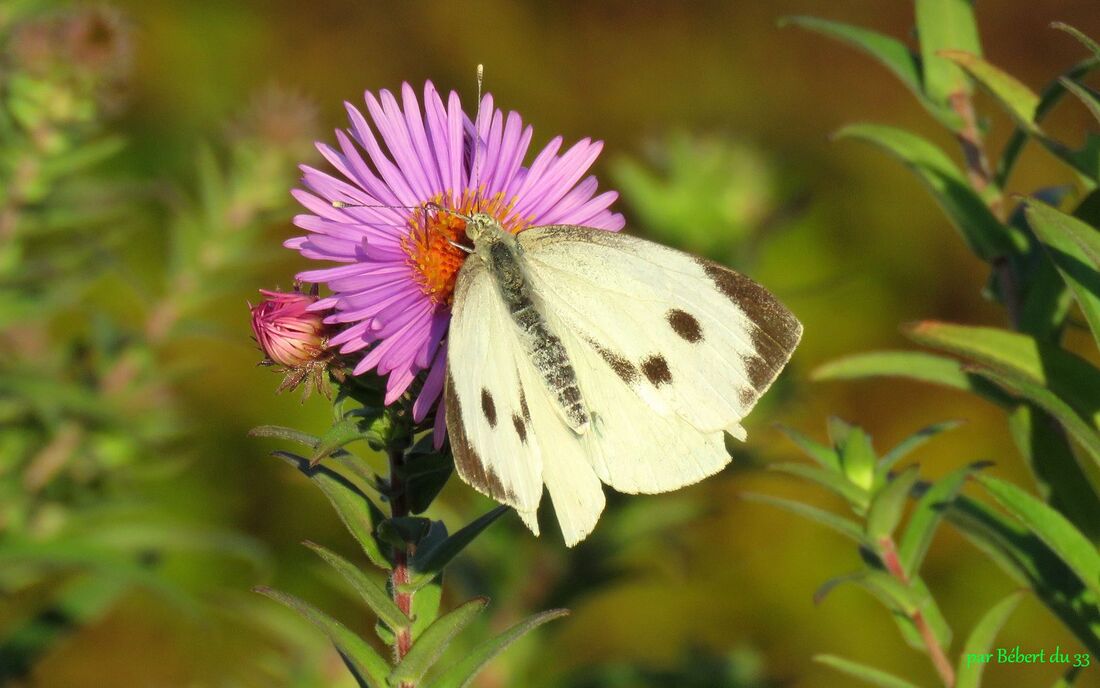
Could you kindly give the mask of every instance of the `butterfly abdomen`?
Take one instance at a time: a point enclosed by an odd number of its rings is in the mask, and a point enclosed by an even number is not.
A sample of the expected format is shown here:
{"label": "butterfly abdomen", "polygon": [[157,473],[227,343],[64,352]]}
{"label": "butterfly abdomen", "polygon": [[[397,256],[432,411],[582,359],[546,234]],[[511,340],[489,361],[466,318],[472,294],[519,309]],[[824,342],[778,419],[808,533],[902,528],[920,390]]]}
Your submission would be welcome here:
{"label": "butterfly abdomen", "polygon": [[515,248],[502,241],[496,241],[489,247],[487,264],[497,283],[499,292],[520,332],[520,337],[534,366],[571,428],[579,433],[588,428],[589,414],[583,402],[573,365],[561,340],[552,330],[533,300]]}

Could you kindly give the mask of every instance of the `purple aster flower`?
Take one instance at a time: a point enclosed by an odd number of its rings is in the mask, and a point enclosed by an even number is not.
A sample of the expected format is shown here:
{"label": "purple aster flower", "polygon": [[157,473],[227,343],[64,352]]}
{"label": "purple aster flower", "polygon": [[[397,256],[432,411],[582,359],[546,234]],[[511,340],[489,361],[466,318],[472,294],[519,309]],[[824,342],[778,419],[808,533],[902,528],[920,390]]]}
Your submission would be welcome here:
{"label": "purple aster flower", "polygon": [[[294,190],[295,197],[310,213],[297,216],[294,223],[309,233],[285,243],[308,258],[343,264],[299,273],[299,281],[326,284],[333,294],[312,305],[311,310],[332,310],[324,322],[342,329],[328,343],[344,354],[361,355],[352,373],[358,375],[373,369],[387,377],[385,403],[392,403],[406,391],[420,372],[428,371],[413,407],[414,420],[423,420],[438,400],[445,377],[446,337],[456,276],[466,256],[449,242],[464,239],[464,221],[449,213],[427,211],[436,204],[468,215],[476,210],[490,213],[512,232],[547,224],[574,224],[616,231],[624,226],[623,216],[608,209],[618,195],[613,191],[596,195],[597,179],[584,176],[599,154],[603,143],[584,139],[561,153],[562,137],[554,138],[525,166],[533,130],[515,113],[494,109],[491,94],[482,97],[476,124],[462,111],[458,95],[451,91],[446,105],[430,81],[424,89],[424,112],[411,86],[403,83],[400,102],[389,90],[364,95],[372,124],[352,104],[346,104],[352,127],[336,131],[338,149],[319,142],[319,151],[339,173],[337,177],[303,165],[305,190]],[[443,412],[435,420],[437,442],[443,441]]]}

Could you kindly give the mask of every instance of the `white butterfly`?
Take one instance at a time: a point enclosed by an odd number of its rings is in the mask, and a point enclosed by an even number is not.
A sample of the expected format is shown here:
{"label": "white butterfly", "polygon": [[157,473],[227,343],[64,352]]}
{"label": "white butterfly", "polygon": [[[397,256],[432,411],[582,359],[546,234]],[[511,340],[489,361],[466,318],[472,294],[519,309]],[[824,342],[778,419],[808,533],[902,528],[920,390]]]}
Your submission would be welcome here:
{"label": "white butterfly", "polygon": [[802,325],[773,295],[747,277],[719,265],[642,239],[596,229],[568,225],[533,227],[512,236],[488,213],[463,217],[474,248],[458,274],[450,329],[445,394],[447,425],[457,471],[464,481],[497,501],[514,507],[528,527],[538,535],[536,512],[546,485],[567,545],[575,545],[592,531],[606,503],[601,482],[623,493],[661,493],[694,483],[721,470],[729,461],[723,433],[745,440],[742,420],[783,369],[801,337]]}

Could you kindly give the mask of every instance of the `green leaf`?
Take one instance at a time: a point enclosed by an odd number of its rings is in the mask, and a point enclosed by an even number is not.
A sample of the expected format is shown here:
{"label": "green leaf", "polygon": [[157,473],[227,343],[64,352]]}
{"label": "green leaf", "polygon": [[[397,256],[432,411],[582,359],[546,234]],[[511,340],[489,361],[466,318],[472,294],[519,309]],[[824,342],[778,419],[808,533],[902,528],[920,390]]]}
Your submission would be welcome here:
{"label": "green leaf", "polygon": [[1039,96],[1017,79],[977,55],[968,52],[955,50],[943,50],[939,55],[953,62],[964,70],[994,96],[1014,119],[1017,125],[1034,135],[1040,135],[1041,131],[1034,121],[1040,100]]}
{"label": "green leaf", "polygon": [[384,588],[352,564],[333,552],[315,543],[307,541],[303,544],[315,552],[338,572],[339,572],[379,618],[393,630],[401,629],[410,625],[410,621],[399,608]]}
{"label": "green leaf", "polygon": [[1079,30],[1071,26],[1061,22],[1053,22],[1051,27],[1068,33],[1075,38],[1091,51],[1092,51],[1097,58],[1100,58],[1100,44]]}
{"label": "green leaf", "polygon": [[438,617],[442,594],[442,584],[443,574],[441,573],[425,585],[419,588],[412,599],[412,606],[413,622],[411,631],[414,644],[421,635]]}
{"label": "green leaf", "polygon": [[1100,344],[1100,231],[1089,225],[1048,205],[1033,200],[1027,202],[1027,216],[1030,224],[1046,248],[1072,292],[1086,318],[1096,341]]}
{"label": "green leaf", "polygon": [[488,605],[488,599],[481,597],[468,601],[431,624],[398,665],[391,672],[388,679],[389,685],[396,688],[403,684],[416,685],[428,670],[440,657],[454,636],[471,622]]}
{"label": "green leaf", "polygon": [[389,570],[392,566],[375,535],[376,526],[384,519],[382,512],[366,494],[344,476],[329,468],[321,465],[311,466],[308,459],[288,452],[278,451],[272,454],[283,459],[295,467],[306,476],[323,492],[337,512],[341,520],[360,545],[372,563],[381,568]]}
{"label": "green leaf", "polygon": [[1014,592],[991,608],[972,630],[960,654],[957,672],[957,680],[955,688],[979,688],[983,670],[988,662],[991,648],[1001,628],[1015,609],[1022,597],[1022,592]]}
{"label": "green leaf", "polygon": [[1087,108],[1097,121],[1100,121],[1100,94],[1088,87],[1071,80],[1063,78],[1062,83],[1066,89],[1078,97]]}
{"label": "green leaf", "polygon": [[863,490],[868,491],[872,488],[874,480],[874,469],[877,459],[869,436],[860,428],[853,426],[838,445],[838,451],[845,474],[851,482]]}
{"label": "green leaf", "polygon": [[958,168],[942,150],[925,140],[906,131],[881,125],[857,124],[843,128],[835,136],[839,138],[852,138],[874,144],[900,159],[925,185],[974,253],[987,262],[1002,256],[1024,251],[1026,247],[1026,239],[1016,230],[1000,223],[990,210],[981,196],[974,191]]}
{"label": "green leaf", "polygon": [[[1048,389],[1038,386],[1022,377],[1002,374],[989,370],[980,369],[976,371],[1009,391],[1013,392],[1034,403],[1057,419],[1062,426],[1084,449],[1089,458],[1100,467],[1100,435],[1074,411],[1075,410]],[[1086,480],[1091,472],[1083,465],[1081,472]]]}
{"label": "green leaf", "polygon": [[1035,479],[1039,493],[1051,506],[1062,513],[1093,541],[1100,539],[1100,493],[1093,490],[1088,477],[1083,471],[1066,432],[1051,415],[1033,403],[1021,403],[1009,415],[1009,427],[1012,437]]}
{"label": "green leaf", "polygon": [[317,444],[311,457],[311,462],[315,464],[347,445],[358,440],[366,440],[372,449],[379,450],[384,446],[383,439],[372,428],[372,419],[349,416],[338,421],[322,436]]}
{"label": "green leaf", "polygon": [[517,640],[534,629],[548,622],[569,615],[569,609],[555,609],[533,615],[514,625],[503,633],[480,644],[429,684],[425,688],[467,688],[480,671],[495,657],[504,651]]}
{"label": "green leaf", "polygon": [[[247,435],[252,437],[272,438],[286,440],[300,444],[310,449],[315,449],[321,441],[319,437],[287,427],[275,425],[262,425],[251,429]],[[342,450],[335,450],[329,454],[333,456],[344,455],[351,456]]]}
{"label": "green leaf", "polygon": [[915,576],[919,570],[936,531],[945,513],[970,475],[988,464],[975,463],[955,470],[934,483],[926,487],[913,510],[906,528],[902,535],[898,548],[901,564],[908,575]]}
{"label": "green leaf", "polygon": [[[1093,57],[1080,62],[1063,73],[1062,77],[1049,83],[1042,93],[1035,113],[1034,122],[1039,123],[1066,94],[1066,89],[1059,79],[1064,78],[1074,80],[1082,78],[1098,66],[1100,66],[1100,58]],[[1006,144],[998,162],[995,178],[998,188],[1004,188],[1019,156],[1031,136],[1025,128],[1018,126]],[[1083,155],[1084,151],[1078,154]]]}
{"label": "green leaf", "polygon": [[255,591],[283,604],[299,613],[326,634],[356,676],[360,684],[372,688],[385,688],[390,668],[386,661],[365,641],[342,624],[303,601],[293,596],[265,587],[256,587]]}
{"label": "green leaf", "polygon": [[971,361],[1013,378],[1019,378],[1039,386],[1047,387],[1055,394],[1063,398],[1082,415],[1100,424],[1100,370],[1081,358],[1055,345],[1037,341],[1029,335],[998,328],[961,325],[931,321],[924,321],[903,327],[903,333],[917,343],[961,356]]}
{"label": "green leaf", "polygon": [[876,668],[871,667],[837,656],[825,654],[814,655],[814,660],[848,675],[880,688],[917,688],[916,685]]}
{"label": "green leaf", "polygon": [[987,475],[976,478],[999,504],[1022,522],[1053,551],[1059,556],[1062,560],[1095,595],[1100,596],[1100,555],[1095,546],[1059,513],[1041,501],[1011,483]]}
{"label": "green leaf", "polygon": [[891,71],[931,114],[950,128],[956,129],[960,122],[958,115],[940,103],[935,102],[925,94],[921,60],[909,47],[899,40],[868,29],[810,16],[791,16],[780,19],[780,26],[793,25],[838,40],[866,53]]}
{"label": "green leaf", "polygon": [[954,93],[971,93],[971,84],[958,67],[942,57],[942,52],[946,50],[959,50],[981,55],[981,45],[971,0],[915,0],[915,14],[917,31],[924,68],[924,91],[932,101],[946,104]]}
{"label": "green leaf", "polygon": [[481,532],[509,510],[508,506],[500,505],[491,510],[437,544],[420,548],[416,552],[412,561],[410,582],[402,587],[402,591],[414,591],[425,585],[441,572],[448,563],[478,536]]}
{"label": "green leaf", "polygon": [[835,493],[847,500],[858,513],[864,513],[869,505],[869,493],[851,482],[843,476],[832,473],[825,469],[801,463],[793,463],[781,462],[768,464],[767,469],[807,479]]}
{"label": "green leaf", "polygon": [[875,470],[875,485],[881,485],[889,472],[897,462],[938,434],[951,430],[961,425],[962,421],[950,420],[928,426],[907,437],[881,458]]}
{"label": "green leaf", "polygon": [[851,539],[859,544],[870,547],[871,543],[867,539],[859,525],[850,519],[838,516],[830,512],[793,500],[781,498],[763,494],[749,493],[742,493],[741,497],[749,501],[758,502],[775,506],[807,518],[812,521],[825,526]]}
{"label": "green leaf", "polygon": [[416,545],[427,535],[433,522],[426,517],[394,517],[385,519],[377,526],[376,533],[379,538],[395,547],[404,547],[409,544]]}
{"label": "green leaf", "polygon": [[831,591],[842,584],[851,583],[863,588],[877,598],[890,609],[911,617],[921,609],[923,600],[919,599],[915,591],[886,572],[872,569],[865,569],[851,574],[831,578],[820,586],[814,595],[814,604],[820,604]]}
{"label": "green leaf", "polygon": [[946,512],[947,519],[975,545],[984,552],[1011,577],[1020,584],[1030,586],[1039,598],[1081,642],[1094,655],[1100,653],[1100,606],[1095,595],[1091,593],[1055,552],[1025,526],[978,501],[960,495]]}
{"label": "green leaf", "polygon": [[815,369],[811,375],[814,380],[841,380],[874,377],[901,377],[928,383],[936,384],[977,394],[998,405],[1009,405],[1011,401],[1009,397],[980,377],[964,370],[959,361],[951,358],[923,352],[895,351],[881,351],[853,355],[834,360]]}
{"label": "green leaf", "polygon": [[782,432],[809,456],[823,468],[837,473],[841,472],[840,460],[835,450],[811,439],[805,435],[791,428],[784,426],[777,427]]}
{"label": "green leaf", "polygon": [[432,445],[433,439],[429,434],[407,453],[405,461],[399,470],[407,501],[410,511],[415,514],[423,513],[432,503],[446,484],[453,470],[453,459],[449,454],[436,451]]}
{"label": "green leaf", "polygon": [[900,521],[910,492],[916,483],[919,476],[919,468],[915,466],[910,466],[880,489],[873,499],[868,513],[866,526],[868,535],[871,540],[876,542],[883,538],[889,538]]}

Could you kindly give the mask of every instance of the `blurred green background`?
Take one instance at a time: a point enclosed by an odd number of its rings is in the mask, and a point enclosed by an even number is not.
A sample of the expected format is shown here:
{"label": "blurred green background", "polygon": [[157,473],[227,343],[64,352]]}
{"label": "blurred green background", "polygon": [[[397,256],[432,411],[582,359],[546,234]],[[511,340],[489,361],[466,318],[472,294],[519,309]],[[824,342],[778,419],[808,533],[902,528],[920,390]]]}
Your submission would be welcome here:
{"label": "blurred green background", "polygon": [[[868,428],[882,450],[925,424],[956,417],[967,424],[921,449],[917,457],[931,477],[973,460],[993,459],[995,474],[1026,484],[1026,470],[1007,434],[1002,414],[972,397],[901,381],[811,384],[808,370],[843,353],[904,345],[898,323],[925,318],[998,325],[1002,314],[980,297],[986,274],[912,176],[892,160],[854,142],[830,143],[829,134],[852,121],[877,121],[911,129],[954,151],[955,146],[884,69],[843,46],[795,29],[777,29],[779,16],[811,13],[907,37],[913,24],[911,3],[874,0],[701,2],[512,3],[115,0],[130,22],[134,71],[111,129],[126,137],[126,148],[110,162],[111,177],[143,188],[154,207],[120,245],[82,308],[120,318],[138,317],[142,307],[121,284],[156,283],[162,273],[173,197],[161,185],[196,186],[196,150],[202,143],[231,140],[257,119],[240,118],[258,93],[277,85],[314,103],[322,141],[344,123],[343,100],[361,103],[362,92],[428,80],[473,102],[475,64],[485,63],[487,91],[535,126],[535,146],[559,133],[572,140],[590,135],[607,143],[596,169],[602,185],[621,189],[629,229],[740,266],[779,295],[805,324],[805,337],[784,382],[748,421],[749,441],[731,470],[678,494],[614,500],[593,544],[567,553],[553,529],[537,541],[510,515],[471,550],[449,587],[455,600],[486,592],[494,597],[494,627],[555,603],[575,612],[527,639],[482,676],[478,686],[687,685],[659,676],[676,668],[733,657],[727,666],[744,685],[833,686],[844,680],[810,658],[828,651],[935,682],[926,659],[903,644],[886,612],[860,591],[840,589],[816,608],[810,597],[824,579],[854,567],[858,556],[826,531],[800,518],[737,498],[742,491],[787,494],[835,507],[812,490],[758,468],[765,461],[798,457],[773,424],[782,423],[821,437],[826,416],[837,415]],[[288,466],[267,456],[274,443],[245,437],[251,426],[273,423],[321,431],[332,413],[325,399],[273,394],[279,377],[257,365],[245,308],[257,288],[287,287],[306,261],[277,245],[294,234],[290,204],[262,228],[267,246],[201,315],[208,326],[157,349],[157,364],[181,372],[171,392],[188,447],[186,469],[143,484],[142,493],[186,522],[254,537],[262,571],[228,557],[179,555],[164,564],[204,605],[187,611],[138,586],[96,621],[76,631],[37,664],[27,685],[46,687],[278,685],[349,685],[337,657],[308,626],[264,601],[242,603],[240,614],[269,614],[280,632],[251,633],[222,622],[252,585],[271,582],[336,612],[351,609],[348,594],[299,542],[309,538],[350,555],[355,546],[321,496]],[[1081,57],[1080,46],[1047,26],[1057,19],[1100,36],[1095,0],[999,0],[978,5],[986,56],[1036,89]],[[924,572],[951,622],[966,629],[1013,585],[951,529],[940,531]],[[1040,604],[1027,598],[998,643],[1006,647],[1076,646]],[[1035,146],[1028,148],[1009,192],[1072,179],[1064,169]],[[435,514],[459,523],[488,508],[486,502],[453,477]],[[1072,141],[1093,121],[1080,103],[1066,103],[1043,126],[1057,137]],[[1053,680],[1043,667],[989,666],[988,685],[1036,685]],[[987,108],[993,150],[1012,132],[1008,119]],[[354,614],[336,614],[355,629],[372,624]],[[249,669],[261,661],[285,681]]]}

